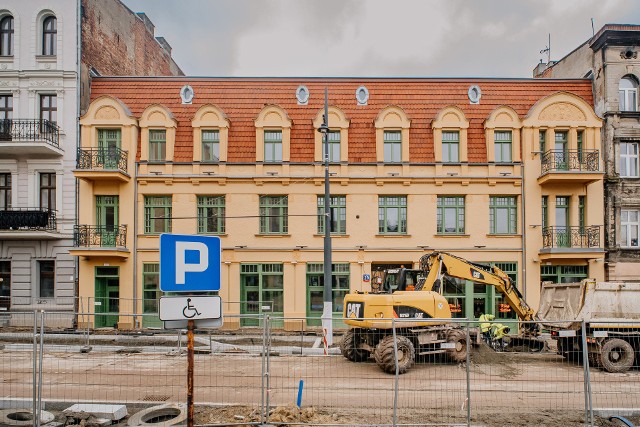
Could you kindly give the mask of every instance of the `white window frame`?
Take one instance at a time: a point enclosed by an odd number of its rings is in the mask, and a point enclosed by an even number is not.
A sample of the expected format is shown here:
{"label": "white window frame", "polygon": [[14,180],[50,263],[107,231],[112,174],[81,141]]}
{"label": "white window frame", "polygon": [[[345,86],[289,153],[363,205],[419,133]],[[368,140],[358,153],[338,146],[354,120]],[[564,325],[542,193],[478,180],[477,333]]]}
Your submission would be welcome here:
{"label": "white window frame", "polygon": [[[639,241],[640,229],[640,210],[636,209],[621,209],[620,222],[621,225],[620,230],[620,247],[627,248],[640,249]],[[631,214],[635,213],[635,221],[630,220]],[[632,238],[634,229],[635,231],[635,240]]]}
{"label": "white window frame", "polygon": [[[636,79],[630,75],[626,75],[620,79],[619,86],[625,80],[630,82],[634,87],[630,88],[619,88],[619,105],[620,111],[625,112],[638,112],[638,83]],[[628,98],[633,97],[633,102]]]}
{"label": "white window frame", "polygon": [[[639,177],[640,175],[639,166],[640,168],[639,157],[640,143],[636,142],[630,142],[624,141],[620,143],[620,177]],[[629,148],[635,146],[635,153],[629,153]],[[635,174],[629,174],[632,167],[635,169]],[[623,148],[627,148],[625,149],[623,153]]]}

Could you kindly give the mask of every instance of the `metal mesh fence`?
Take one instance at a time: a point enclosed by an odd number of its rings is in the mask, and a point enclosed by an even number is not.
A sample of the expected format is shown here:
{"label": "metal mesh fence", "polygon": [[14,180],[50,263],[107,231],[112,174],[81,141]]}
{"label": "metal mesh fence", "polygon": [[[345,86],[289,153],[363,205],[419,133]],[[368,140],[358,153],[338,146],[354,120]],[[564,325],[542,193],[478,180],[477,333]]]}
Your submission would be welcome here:
{"label": "metal mesh fence", "polygon": [[[311,424],[368,425],[597,425],[610,414],[633,415],[640,405],[640,374],[637,357],[640,341],[634,325],[621,322],[597,323],[555,322],[536,325],[540,332],[536,341],[543,344],[534,353],[512,335],[504,338],[503,346],[487,345],[476,322],[449,319],[437,329],[397,319],[366,336],[346,329],[340,320],[335,323],[334,345],[325,347],[321,329],[307,327],[291,333],[280,328],[284,319],[246,315],[225,317],[230,323],[258,325],[235,330],[203,329],[195,331],[195,400],[198,405],[214,408],[242,408],[235,411],[259,423],[277,407],[312,408],[326,418],[306,421]],[[77,403],[119,403],[135,408],[186,401],[186,337],[182,330],[146,329],[130,330],[56,327],[68,313],[48,312],[5,312],[6,316],[34,326],[3,326],[0,332],[0,372],[3,406],[29,408],[39,401],[64,407]],[[200,423],[224,423],[222,415],[211,416]],[[122,323],[134,322],[127,315],[119,314]],[[89,319],[97,314],[80,313],[77,318]],[[413,363],[407,365],[407,357],[413,350]],[[309,319],[286,319],[306,324]],[[295,417],[283,423],[300,421]],[[351,344],[339,346],[344,339]]]}

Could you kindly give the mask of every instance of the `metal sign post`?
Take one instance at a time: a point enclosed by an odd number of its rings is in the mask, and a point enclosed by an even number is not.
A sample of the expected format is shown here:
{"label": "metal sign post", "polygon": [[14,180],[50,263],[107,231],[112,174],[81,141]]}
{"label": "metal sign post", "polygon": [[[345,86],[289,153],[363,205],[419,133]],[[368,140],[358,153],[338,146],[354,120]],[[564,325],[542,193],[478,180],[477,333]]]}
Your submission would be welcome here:
{"label": "metal sign post", "polygon": [[187,372],[187,427],[194,427],[194,398],[193,394],[194,390],[194,319],[189,319],[187,323],[187,359],[188,363]]}
{"label": "metal sign post", "polygon": [[167,324],[177,327],[186,321],[187,328],[187,427],[194,427],[194,332],[196,321],[203,322],[200,326],[222,325],[222,317],[221,300],[219,296],[204,296],[192,295],[196,292],[216,292],[220,290],[220,281],[221,246],[219,237],[164,234],[160,235],[160,291],[186,293],[187,295],[176,297],[160,297],[159,318]]}

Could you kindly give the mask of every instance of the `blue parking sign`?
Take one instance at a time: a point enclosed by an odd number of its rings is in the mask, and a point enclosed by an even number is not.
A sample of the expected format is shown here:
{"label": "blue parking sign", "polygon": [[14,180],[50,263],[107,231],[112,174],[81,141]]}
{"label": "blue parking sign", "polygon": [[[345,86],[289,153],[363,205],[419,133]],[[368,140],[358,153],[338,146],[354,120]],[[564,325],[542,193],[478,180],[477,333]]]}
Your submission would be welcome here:
{"label": "blue parking sign", "polygon": [[220,238],[215,236],[201,236],[170,234],[161,234],[160,239],[160,290],[164,292],[203,292],[220,290],[221,258],[221,247]]}

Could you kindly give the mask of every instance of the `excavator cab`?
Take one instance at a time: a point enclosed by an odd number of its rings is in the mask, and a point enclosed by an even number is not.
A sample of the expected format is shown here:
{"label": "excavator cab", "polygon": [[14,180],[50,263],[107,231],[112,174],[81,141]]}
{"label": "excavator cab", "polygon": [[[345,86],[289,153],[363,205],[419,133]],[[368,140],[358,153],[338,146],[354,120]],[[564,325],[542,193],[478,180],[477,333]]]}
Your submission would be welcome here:
{"label": "excavator cab", "polygon": [[424,274],[422,270],[416,269],[396,268],[398,269],[389,269],[385,270],[384,279],[382,290],[383,293],[392,293],[396,291],[411,291],[415,290],[419,283],[419,281],[424,279]]}

